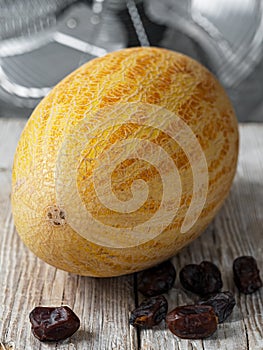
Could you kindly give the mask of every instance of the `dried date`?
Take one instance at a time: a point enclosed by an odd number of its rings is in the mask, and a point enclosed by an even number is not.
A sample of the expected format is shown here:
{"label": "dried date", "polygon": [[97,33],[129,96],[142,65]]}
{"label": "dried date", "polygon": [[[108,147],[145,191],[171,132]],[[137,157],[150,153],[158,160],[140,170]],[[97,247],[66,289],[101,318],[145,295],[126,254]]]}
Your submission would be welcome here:
{"label": "dried date", "polygon": [[233,267],[234,281],[239,291],[245,294],[250,294],[256,291],[262,287],[262,281],[259,274],[259,269],[258,269],[256,260],[251,256],[242,256],[235,259],[233,263]]}
{"label": "dried date", "polygon": [[188,339],[202,339],[210,336],[216,331],[217,327],[217,317],[212,307],[207,305],[187,305],[185,306],[180,306],[176,308],[167,314],[166,318],[166,322],[168,327],[172,333],[181,338]]}
{"label": "dried date", "polygon": [[217,266],[212,263],[208,261],[202,261],[199,265],[195,264],[191,264],[187,265],[181,270],[179,275],[180,281],[183,287],[187,290],[200,295],[204,295],[217,292],[221,289],[223,285],[220,271]]}
{"label": "dried date", "polygon": [[65,306],[59,307],[37,307],[31,311],[29,316],[32,327],[32,331],[35,337],[42,341],[58,341],[63,340],[73,335],[78,329],[80,325],[80,320],[76,315],[69,307]]}
{"label": "dried date", "polygon": [[214,293],[199,301],[198,302],[199,305],[208,305],[212,306],[218,318],[218,323],[221,323],[225,321],[229,316],[231,314],[234,307],[236,303],[234,297],[232,293],[228,291],[223,292],[215,293]]}
{"label": "dried date", "polygon": [[166,292],[171,289],[174,283],[176,276],[176,271],[173,265],[170,261],[166,261],[158,265],[149,269],[145,270],[138,274],[138,290],[145,296],[149,297],[159,295]]}
{"label": "dried date", "polygon": [[166,298],[163,296],[157,296],[144,300],[139,306],[139,307],[132,311],[130,316],[129,323],[134,326],[145,327],[150,328],[154,326],[159,324],[165,318],[167,313],[168,305]]}

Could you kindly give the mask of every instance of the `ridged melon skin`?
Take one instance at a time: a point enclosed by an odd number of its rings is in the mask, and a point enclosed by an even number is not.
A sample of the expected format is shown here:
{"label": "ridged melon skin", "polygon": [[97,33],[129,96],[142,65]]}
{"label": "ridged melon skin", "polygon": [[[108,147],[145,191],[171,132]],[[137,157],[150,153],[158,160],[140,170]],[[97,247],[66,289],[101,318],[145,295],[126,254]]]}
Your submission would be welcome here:
{"label": "ridged melon skin", "polygon": [[[231,104],[225,92],[213,75],[196,61],[176,52],[152,47],[125,49],[93,60],[82,66],[59,83],[37,107],[28,121],[19,141],[14,160],[12,180],[12,207],[15,225],[19,234],[26,245],[39,257],[48,263],[61,269],[82,275],[102,277],[121,275],[141,270],[169,258],[194,239],[206,228],[220,208],[229,191],[236,170],[238,151],[238,131],[236,118]],[[96,197],[96,192],[87,179],[86,172],[92,172],[92,166],[85,160],[92,151],[89,147],[95,147],[98,153],[119,141],[134,136],[146,139],[164,148],[173,160],[179,172],[182,184],[182,195],[178,212],[171,224],[166,227],[161,234],[146,242],[124,247],[111,247],[88,240],[73,229],[67,219],[67,212],[58,201],[55,185],[56,167],[61,146],[70,135],[75,135],[77,129],[83,120],[97,124],[104,115],[99,113],[108,108],[112,113],[108,116],[112,121],[113,128],[109,132],[96,130],[93,143],[84,146],[75,181],[81,199],[86,207],[99,220],[110,226],[121,227],[128,226],[131,219],[140,222],[151,217],[160,206],[162,186],[158,171],[154,167],[139,160],[128,160],[115,169],[112,178],[115,194],[123,201],[131,198],[130,190],[133,179],[142,178],[149,186],[149,196],[144,206],[133,214],[122,215],[103,207]],[[208,190],[205,205],[199,218],[189,231],[182,234],[180,228],[192,198],[193,182],[192,168],[184,152],[172,138],[160,131],[134,124],[116,125],[114,111],[119,103],[131,106],[138,104],[163,108],[177,116],[190,127],[200,144],[206,159],[208,170]],[[66,173],[70,168],[61,171]]]}

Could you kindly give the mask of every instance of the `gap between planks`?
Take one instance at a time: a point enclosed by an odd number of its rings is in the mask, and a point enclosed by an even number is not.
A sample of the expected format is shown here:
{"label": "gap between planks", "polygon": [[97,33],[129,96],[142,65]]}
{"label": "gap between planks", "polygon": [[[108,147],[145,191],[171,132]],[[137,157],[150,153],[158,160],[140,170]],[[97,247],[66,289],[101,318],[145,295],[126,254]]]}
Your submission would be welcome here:
{"label": "gap between planks", "polygon": [[[204,341],[181,340],[175,337],[162,325],[154,330],[137,331],[128,325],[128,314],[143,298],[137,293],[136,276],[124,276],[119,278],[105,279],[86,278],[73,275],[58,270],[40,261],[22,243],[15,231],[11,217],[10,194],[11,172],[13,156],[19,136],[25,123],[24,120],[0,119],[0,219],[1,251],[0,280],[1,284],[0,295],[0,340],[4,345],[14,341],[15,349],[38,350],[42,349],[73,350],[112,350],[152,350],[167,349],[184,350],[188,349],[201,350],[263,350],[263,301],[262,290],[250,296],[239,295],[233,283],[232,272],[232,262],[235,257],[245,254],[254,255],[258,262],[259,267],[263,272],[263,251],[262,247],[263,207],[263,124],[248,124],[240,126],[241,136],[241,144],[238,171],[230,195],[221,211],[202,236],[172,259],[178,273],[185,264],[192,262],[198,263],[205,259],[214,261],[221,269],[225,289],[233,291],[238,302],[229,320],[220,325],[215,335]],[[82,327],[71,339],[59,344],[48,345],[40,343],[32,337],[28,320],[28,313],[36,304],[69,304],[82,320]],[[193,296],[182,290],[177,278],[174,288],[167,294],[170,310],[180,304],[194,302]]]}

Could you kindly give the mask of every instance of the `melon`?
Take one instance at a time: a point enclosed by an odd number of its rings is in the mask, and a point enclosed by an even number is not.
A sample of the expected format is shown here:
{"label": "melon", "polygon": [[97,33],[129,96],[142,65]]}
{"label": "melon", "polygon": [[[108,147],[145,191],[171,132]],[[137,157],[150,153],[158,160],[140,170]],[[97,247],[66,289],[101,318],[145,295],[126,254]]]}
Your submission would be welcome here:
{"label": "melon", "polygon": [[191,58],[169,50],[151,47],[121,50],[93,60],[85,64],[61,81],[40,103],[30,117],[23,131],[16,150],[12,178],[12,210],[16,228],[23,241],[37,256],[53,266],[76,274],[99,277],[116,276],[142,270],[170,258],[202,233],[217,213],[228,194],[235,174],[238,154],[238,133],[237,122],[233,108],[222,86],[207,69]]}

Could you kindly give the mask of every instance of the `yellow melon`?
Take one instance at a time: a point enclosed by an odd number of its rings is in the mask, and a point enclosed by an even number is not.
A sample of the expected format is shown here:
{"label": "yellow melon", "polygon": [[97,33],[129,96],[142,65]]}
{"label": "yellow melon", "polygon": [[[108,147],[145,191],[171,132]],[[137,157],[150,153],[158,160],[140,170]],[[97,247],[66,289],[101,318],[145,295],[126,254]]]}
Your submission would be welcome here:
{"label": "yellow melon", "polygon": [[66,271],[88,276],[114,276],[134,272],[151,266],[173,256],[177,251],[197,237],[206,227],[220,208],[229,191],[236,169],[238,149],[238,136],[237,123],[232,106],[224,90],[212,74],[197,62],[181,54],[158,48],[133,48],[115,52],[88,62],[60,82],[33,112],[20,138],[14,161],[12,183],[12,207],[16,228],[25,244],[39,257],[48,263]]}

